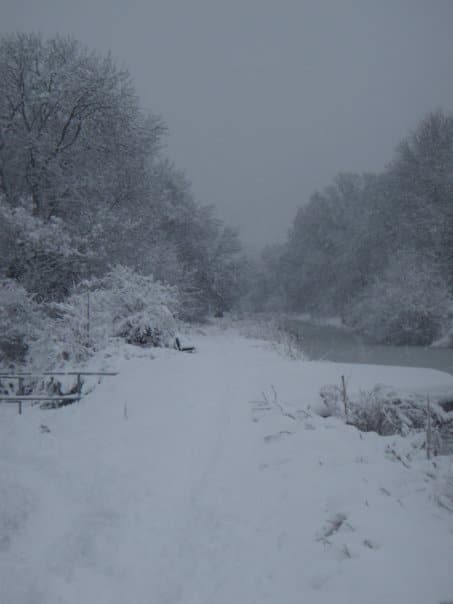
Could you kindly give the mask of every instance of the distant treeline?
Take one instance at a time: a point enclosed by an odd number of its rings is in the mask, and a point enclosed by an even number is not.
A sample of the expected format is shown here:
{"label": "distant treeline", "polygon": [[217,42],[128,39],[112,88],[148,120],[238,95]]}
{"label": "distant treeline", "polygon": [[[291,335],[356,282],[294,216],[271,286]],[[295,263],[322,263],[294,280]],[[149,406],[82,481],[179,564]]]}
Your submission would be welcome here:
{"label": "distant treeline", "polygon": [[253,308],[305,312],[321,315],[339,315],[349,325],[382,342],[429,344],[448,329],[453,295],[453,116],[439,111],[426,116],[414,131],[398,145],[394,158],[381,174],[340,174],[321,192],[317,192],[297,212],[286,243],[265,249],[251,300]]}

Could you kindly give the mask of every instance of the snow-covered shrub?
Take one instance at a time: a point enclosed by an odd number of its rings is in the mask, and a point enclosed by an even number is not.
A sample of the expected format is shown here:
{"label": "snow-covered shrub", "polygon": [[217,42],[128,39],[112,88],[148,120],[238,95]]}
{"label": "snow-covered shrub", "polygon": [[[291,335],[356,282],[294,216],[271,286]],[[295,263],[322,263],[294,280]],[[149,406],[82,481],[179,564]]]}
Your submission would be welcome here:
{"label": "snow-covered shrub", "polygon": [[122,337],[129,343],[159,346],[173,346],[177,329],[176,317],[179,303],[176,289],[155,281],[152,276],[139,275],[129,268],[118,266],[101,278],[95,278],[82,282],[64,302],[52,302],[37,304],[33,297],[13,279],[0,280],[0,362],[28,362],[37,370],[49,369],[68,362],[79,363],[85,361],[96,351],[105,347],[112,336]]}
{"label": "snow-covered shrub", "polygon": [[173,346],[176,334],[176,324],[173,316],[167,306],[164,305],[137,312],[117,323],[116,334],[124,338],[128,343],[145,345],[150,344],[154,346],[163,347]]}
{"label": "snow-covered shrub", "polygon": [[[364,432],[375,432],[381,435],[385,435],[397,433],[405,435],[412,426],[409,413],[409,417],[406,417],[400,408],[402,401],[390,397],[381,387],[377,386],[369,391],[360,391],[358,401],[350,401],[348,405],[348,423],[354,425],[360,430]],[[404,405],[409,412],[412,409],[408,405]],[[417,413],[421,410],[417,407]]]}
{"label": "snow-covered shrub", "polygon": [[317,408],[317,413],[322,417],[344,417],[344,405],[341,388],[337,385],[327,385],[322,387],[319,393],[322,405]]}
{"label": "snow-covered shrub", "polygon": [[0,283],[0,363],[23,363],[26,359],[31,343],[37,340],[42,326],[42,315],[41,308],[27,292],[24,288],[11,279],[2,279]]}
{"label": "snow-covered shrub", "polygon": [[68,356],[88,354],[93,350],[104,347],[109,337],[120,336],[130,343],[141,344],[150,344],[156,346],[172,346],[177,329],[175,317],[178,311],[178,293],[176,288],[155,281],[153,277],[141,275],[126,267],[117,266],[101,278],[95,278],[82,282],[64,304],[54,305],[58,315],[56,319],[61,334],[68,333],[63,339],[70,339],[73,344]]}
{"label": "snow-covered shrub", "polygon": [[402,252],[397,254],[392,263],[382,275],[358,297],[346,313],[345,319],[348,324],[378,342],[397,344],[411,344],[428,345],[440,335],[448,316],[449,298],[448,289],[438,272],[434,263],[414,252]]}
{"label": "snow-covered shrub", "polygon": [[436,400],[432,400],[428,408],[426,395],[398,391],[379,385],[369,390],[362,390],[354,397],[347,397],[345,406],[341,387],[336,385],[327,385],[320,390],[320,397],[323,405],[318,412],[323,418],[332,416],[341,418],[349,424],[356,426],[360,430],[366,432],[375,432],[381,435],[388,435],[395,434],[406,435],[411,431],[425,431],[429,412],[433,430],[438,431],[452,420],[443,410]]}

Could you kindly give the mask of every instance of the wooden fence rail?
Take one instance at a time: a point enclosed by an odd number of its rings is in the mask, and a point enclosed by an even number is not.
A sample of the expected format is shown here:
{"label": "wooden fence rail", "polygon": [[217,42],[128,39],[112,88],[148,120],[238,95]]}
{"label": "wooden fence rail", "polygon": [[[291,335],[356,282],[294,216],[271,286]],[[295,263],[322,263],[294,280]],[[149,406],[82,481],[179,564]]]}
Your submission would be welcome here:
{"label": "wooden fence rail", "polygon": [[[23,402],[30,402],[41,401],[54,402],[56,408],[66,401],[67,403],[79,401],[82,397],[82,387],[83,385],[82,376],[116,376],[119,372],[102,372],[80,371],[58,372],[54,372],[32,373],[33,372],[10,373],[0,373],[0,381],[5,379],[9,380],[13,379],[18,380],[18,387],[15,395],[4,395],[0,393],[0,401],[7,403],[14,403],[18,404],[18,412],[22,415],[22,406]],[[75,387],[75,391],[68,394],[42,395],[24,394],[24,379],[49,377],[47,376],[77,376]]]}
{"label": "wooden fence rail", "polygon": [[54,376],[61,375],[59,376],[68,375],[79,375],[102,376],[116,376],[119,372],[96,372],[80,371],[60,372],[56,371],[54,372],[31,373],[26,372],[14,373],[0,373],[0,378],[10,378],[33,377]]}

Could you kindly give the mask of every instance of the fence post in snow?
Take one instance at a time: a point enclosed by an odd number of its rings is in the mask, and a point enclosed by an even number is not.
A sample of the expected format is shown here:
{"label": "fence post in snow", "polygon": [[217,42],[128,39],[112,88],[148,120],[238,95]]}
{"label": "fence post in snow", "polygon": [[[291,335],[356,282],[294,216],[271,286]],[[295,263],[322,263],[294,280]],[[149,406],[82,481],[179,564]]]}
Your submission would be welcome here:
{"label": "fence post in snow", "polygon": [[88,291],[87,296],[87,345],[89,345],[90,341],[90,294]]}
{"label": "fence post in snow", "polygon": [[79,394],[79,399],[78,399],[80,402],[82,391],[82,382],[81,375],[79,372],[77,375],[77,382],[76,389],[78,396]]}
{"label": "fence post in snow", "polygon": [[348,415],[347,396],[346,388],[346,384],[344,375],[342,375],[341,378],[341,390],[344,407],[345,416],[347,417]]}
{"label": "fence post in snow", "polygon": [[427,398],[427,417],[426,440],[426,447],[427,459],[431,459],[431,443],[432,437],[431,439],[432,434],[431,433],[432,430],[431,423],[430,402],[429,395]]}
{"label": "fence post in snow", "polygon": [[[24,382],[22,377],[19,377],[18,382],[18,395],[23,395],[24,393]],[[22,400],[19,400],[18,403],[18,410],[19,414],[22,414]]]}

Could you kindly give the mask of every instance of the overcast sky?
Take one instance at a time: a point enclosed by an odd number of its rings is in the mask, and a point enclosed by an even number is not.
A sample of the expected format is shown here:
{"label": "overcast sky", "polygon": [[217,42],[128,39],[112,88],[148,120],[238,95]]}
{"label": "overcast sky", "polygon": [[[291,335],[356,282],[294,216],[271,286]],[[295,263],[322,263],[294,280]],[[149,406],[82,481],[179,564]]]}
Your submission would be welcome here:
{"label": "overcast sky", "polygon": [[283,240],[298,207],[304,203],[315,189],[324,187],[338,171],[379,171],[390,160],[395,146],[427,111],[439,108],[453,112],[453,0],[17,0],[0,0],[0,31],[38,31],[49,36],[57,32],[72,34],[89,46],[103,52],[111,50],[118,63],[130,70],[144,106],[161,115],[169,125],[168,154],[191,180],[195,197],[203,204],[215,203],[220,216],[230,224],[240,227],[244,242],[254,247]]}

